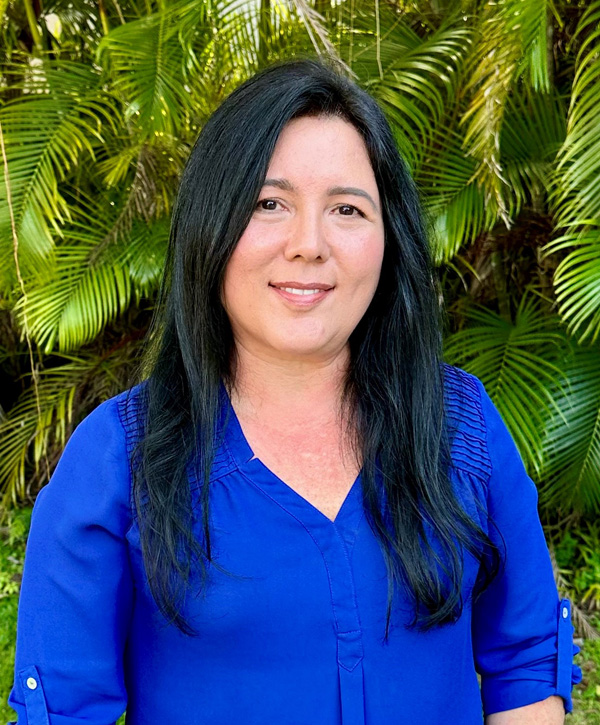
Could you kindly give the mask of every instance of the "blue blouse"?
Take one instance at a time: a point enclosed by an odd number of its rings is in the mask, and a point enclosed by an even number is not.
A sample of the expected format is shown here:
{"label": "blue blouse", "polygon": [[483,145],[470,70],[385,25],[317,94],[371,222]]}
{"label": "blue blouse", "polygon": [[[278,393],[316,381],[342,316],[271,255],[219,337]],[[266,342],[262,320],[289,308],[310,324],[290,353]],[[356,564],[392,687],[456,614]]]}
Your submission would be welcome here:
{"label": "blue blouse", "polygon": [[[404,627],[413,615],[408,597],[396,593],[387,644],[383,642],[387,597],[386,569],[381,549],[365,518],[359,475],[333,522],[254,457],[232,409],[210,478],[211,534],[217,560],[233,577],[211,567],[211,585],[203,596],[185,599],[184,613],[201,636],[188,638],[162,618],[151,596],[142,563],[138,526],[133,511],[128,455],[135,441],[137,386],[102,403],[76,427],[48,485],[41,490],[34,505],[20,597],[14,683],[8,702],[17,713],[19,725],[108,725],[127,709],[127,725],[238,725],[388,725],[398,723],[481,725],[484,716],[561,695],[567,713],[572,710],[571,687],[581,680],[581,670],[572,660],[579,648],[573,644],[569,599],[559,600],[549,555],[537,511],[537,492],[511,436],[479,378],[447,364],[445,393],[453,435],[451,476],[468,510],[475,513],[474,501],[477,496],[495,519],[506,545],[506,567],[474,605],[468,601],[458,622],[422,634]],[[473,585],[477,572],[476,560],[466,554],[464,591]],[[201,487],[189,469],[192,495],[196,501]],[[480,516],[479,523],[498,542],[497,532]]]}

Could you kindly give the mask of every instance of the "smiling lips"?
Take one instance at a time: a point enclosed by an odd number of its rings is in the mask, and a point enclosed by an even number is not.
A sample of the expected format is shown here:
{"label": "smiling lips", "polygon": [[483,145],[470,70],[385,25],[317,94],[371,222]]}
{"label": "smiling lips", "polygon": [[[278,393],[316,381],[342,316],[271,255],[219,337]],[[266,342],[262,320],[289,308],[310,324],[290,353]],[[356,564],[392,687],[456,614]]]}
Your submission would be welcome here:
{"label": "smiling lips", "polygon": [[271,283],[270,286],[282,297],[298,306],[305,307],[313,304],[325,298],[334,286],[321,283],[312,282],[307,284],[295,282],[287,282]]}

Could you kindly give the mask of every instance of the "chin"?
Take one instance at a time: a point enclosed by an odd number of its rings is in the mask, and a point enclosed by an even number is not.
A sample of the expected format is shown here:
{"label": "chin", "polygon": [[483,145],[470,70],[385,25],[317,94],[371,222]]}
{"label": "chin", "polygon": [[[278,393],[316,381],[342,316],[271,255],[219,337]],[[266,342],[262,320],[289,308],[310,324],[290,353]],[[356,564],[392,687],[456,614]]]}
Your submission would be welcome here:
{"label": "chin", "polygon": [[313,357],[318,358],[324,357],[328,355],[328,350],[320,346],[291,346],[287,347],[282,347],[277,350],[281,356],[292,358],[309,358]]}
{"label": "chin", "polygon": [[331,356],[332,348],[330,341],[301,340],[295,339],[296,340],[281,341],[273,346],[281,356],[292,358],[321,358]]}

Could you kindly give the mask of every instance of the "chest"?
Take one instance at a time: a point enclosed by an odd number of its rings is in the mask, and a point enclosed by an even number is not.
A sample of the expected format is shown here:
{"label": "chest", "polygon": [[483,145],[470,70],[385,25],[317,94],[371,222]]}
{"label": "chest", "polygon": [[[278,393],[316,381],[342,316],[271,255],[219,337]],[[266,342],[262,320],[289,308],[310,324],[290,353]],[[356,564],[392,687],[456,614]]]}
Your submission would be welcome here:
{"label": "chest", "polygon": [[343,437],[335,427],[315,427],[310,430],[300,431],[247,420],[240,422],[247,440],[254,454],[272,473],[330,519],[334,520],[361,470],[349,446],[344,444]]}

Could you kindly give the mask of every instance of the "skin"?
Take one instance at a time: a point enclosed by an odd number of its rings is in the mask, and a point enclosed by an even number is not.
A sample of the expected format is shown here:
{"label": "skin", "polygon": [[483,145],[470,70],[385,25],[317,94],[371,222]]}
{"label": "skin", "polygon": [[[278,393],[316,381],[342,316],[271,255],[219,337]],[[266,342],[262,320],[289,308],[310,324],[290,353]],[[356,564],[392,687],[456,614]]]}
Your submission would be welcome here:
{"label": "skin", "polygon": [[[309,371],[333,359],[346,357],[348,337],[364,314],[373,296],[379,279],[384,246],[384,231],[377,185],[362,139],[353,126],[339,119],[302,118],[291,121],[280,136],[268,169],[266,180],[285,180],[294,190],[271,184],[263,186],[254,215],[239,241],[227,267],[224,282],[224,303],[232,324],[236,343],[247,353],[266,361],[282,363],[295,375],[304,379]],[[319,282],[335,286],[327,299],[310,309],[294,309],[283,303],[270,284],[286,281]],[[350,193],[327,194],[329,187],[351,187],[368,193],[376,208],[366,198]]]}
{"label": "skin", "polygon": [[[222,299],[231,322],[238,359],[235,390],[230,393],[234,408],[254,453],[281,478],[333,520],[360,468],[343,436],[339,408],[340,388],[349,358],[348,338],[370,304],[379,280],[384,247],[384,229],[376,180],[362,138],[352,125],[339,119],[302,118],[291,121],[279,136],[265,179],[281,181],[263,186],[254,215],[240,239],[226,268]],[[286,301],[271,285],[278,282],[323,283],[334,286],[318,304],[302,309]],[[339,187],[353,187],[354,193],[341,192]],[[367,193],[372,202],[356,191]]]}
{"label": "skin", "polygon": [[[275,147],[253,217],[239,241],[226,268],[222,300],[232,325],[237,357],[236,386],[230,392],[231,402],[253,452],[276,474],[333,520],[360,468],[343,433],[343,422],[339,404],[341,387],[349,359],[348,338],[368,308],[379,281],[384,249],[384,227],[378,188],[363,139],[352,125],[338,118],[306,117],[292,120],[283,130]],[[565,722],[562,698],[551,697],[544,701],[486,717],[486,725],[561,725]],[[317,304],[301,307],[282,296],[272,285],[279,282],[322,283],[333,286]]]}
{"label": "skin", "polygon": [[486,717],[485,721],[486,725],[563,725],[565,721],[565,712],[562,698],[558,696],[551,696],[545,700],[522,707],[510,710],[495,713]]}

